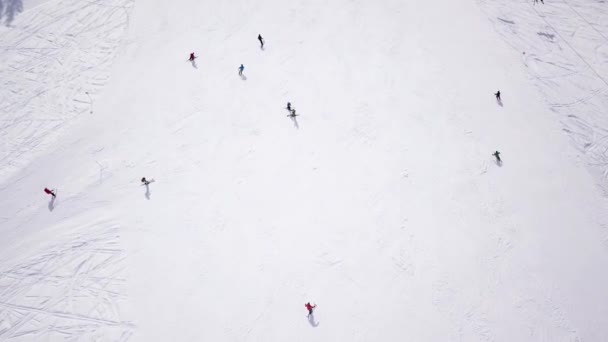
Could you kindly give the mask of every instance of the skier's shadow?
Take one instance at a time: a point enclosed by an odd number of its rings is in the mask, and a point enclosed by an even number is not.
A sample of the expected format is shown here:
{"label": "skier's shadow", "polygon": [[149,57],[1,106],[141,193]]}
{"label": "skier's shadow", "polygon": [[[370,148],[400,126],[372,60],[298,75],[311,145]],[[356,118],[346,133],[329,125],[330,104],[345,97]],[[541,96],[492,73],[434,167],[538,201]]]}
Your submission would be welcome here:
{"label": "skier's shadow", "polygon": [[291,115],[289,116],[293,122],[295,127],[298,129],[299,129],[299,125],[297,119],[297,117],[295,116],[291,116]]}
{"label": "skier's shadow", "polygon": [[503,162],[501,161],[503,160],[495,160],[497,166],[502,167]]}
{"label": "skier's shadow", "polygon": [[503,103],[501,99],[497,98],[497,104],[502,107],[503,107]]}
{"label": "skier's shadow", "polygon": [[145,195],[146,199],[150,200],[151,192],[150,194],[149,184],[145,184],[146,190]]}
{"label": "skier's shadow", "polygon": [[314,327],[319,327],[317,326],[321,323],[315,321],[314,314],[312,314],[308,316],[308,320],[311,326]]}
{"label": "skier's shadow", "polygon": [[192,66],[193,68],[197,69],[198,68],[195,60],[191,60]]}
{"label": "skier's shadow", "polygon": [[243,74],[241,74],[240,77],[243,81],[246,81],[247,79],[247,77]]}
{"label": "skier's shadow", "polygon": [[49,203],[48,206],[49,211],[52,212],[54,210],[55,206],[55,199],[57,198],[53,197],[52,198]]}

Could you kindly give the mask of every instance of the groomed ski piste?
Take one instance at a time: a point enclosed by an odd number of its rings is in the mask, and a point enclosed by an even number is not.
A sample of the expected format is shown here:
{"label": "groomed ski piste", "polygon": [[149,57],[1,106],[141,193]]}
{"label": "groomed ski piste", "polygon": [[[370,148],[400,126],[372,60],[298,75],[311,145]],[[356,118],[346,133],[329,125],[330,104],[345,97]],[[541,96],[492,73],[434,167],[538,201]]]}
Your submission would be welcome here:
{"label": "groomed ski piste", "polygon": [[[608,4],[603,1],[463,0],[303,1],[107,0],[0,0],[0,341],[604,341],[608,339],[608,178]],[[304,303],[317,304],[310,318]],[[287,101],[298,113],[288,117]],[[57,198],[43,192],[45,188],[56,191]],[[500,150],[501,165],[491,154]],[[493,94],[501,90],[501,105]],[[262,50],[257,35],[266,41]]]}

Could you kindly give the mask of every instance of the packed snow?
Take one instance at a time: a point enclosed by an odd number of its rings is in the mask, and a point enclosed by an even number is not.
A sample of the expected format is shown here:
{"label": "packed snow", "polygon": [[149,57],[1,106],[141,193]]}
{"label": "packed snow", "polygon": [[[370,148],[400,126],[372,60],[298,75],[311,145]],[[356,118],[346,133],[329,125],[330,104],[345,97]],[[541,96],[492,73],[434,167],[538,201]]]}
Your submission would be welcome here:
{"label": "packed snow", "polygon": [[[0,341],[604,341],[608,335],[608,204],[608,6],[602,1],[568,0],[538,2],[497,0],[419,2],[402,0],[219,1],[55,0],[0,0],[0,275]],[[318,306],[308,315],[306,302]],[[499,150],[502,163],[491,154]]]}

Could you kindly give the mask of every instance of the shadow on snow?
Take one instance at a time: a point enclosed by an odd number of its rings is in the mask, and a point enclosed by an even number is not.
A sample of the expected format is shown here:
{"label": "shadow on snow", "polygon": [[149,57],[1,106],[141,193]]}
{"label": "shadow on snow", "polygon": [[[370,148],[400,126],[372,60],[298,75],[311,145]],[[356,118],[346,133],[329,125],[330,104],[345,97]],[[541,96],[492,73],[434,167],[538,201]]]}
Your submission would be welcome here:
{"label": "shadow on snow", "polygon": [[3,20],[7,27],[11,24],[17,14],[23,12],[23,4],[22,0],[0,0],[0,22]]}

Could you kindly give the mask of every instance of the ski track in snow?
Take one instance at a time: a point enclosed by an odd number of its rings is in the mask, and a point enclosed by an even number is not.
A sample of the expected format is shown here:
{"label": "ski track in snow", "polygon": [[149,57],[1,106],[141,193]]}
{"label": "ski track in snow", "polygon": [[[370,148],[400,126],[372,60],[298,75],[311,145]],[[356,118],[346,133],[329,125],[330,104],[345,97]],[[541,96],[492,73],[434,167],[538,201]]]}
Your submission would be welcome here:
{"label": "ski track in snow", "polygon": [[32,257],[6,270],[0,271],[0,340],[20,341],[39,340],[95,341],[100,340],[127,341],[135,329],[133,324],[121,318],[121,304],[125,299],[124,253],[118,242],[118,227],[111,227],[96,234],[77,234],[64,238],[62,243],[46,248]]}
{"label": "ski track in snow", "polygon": [[[288,248],[304,254],[305,238],[318,232],[304,230],[298,241],[297,221],[321,227],[334,217],[313,206],[289,213],[294,218],[264,221],[276,214],[272,208],[259,214],[246,211],[230,217],[223,204],[230,201],[231,208],[247,208],[261,188],[257,159],[263,166],[265,146],[248,145],[251,140],[276,127],[256,124],[260,119],[242,111],[236,117],[207,119],[201,112],[212,112],[213,105],[199,106],[200,96],[210,89],[192,87],[191,94],[172,104],[170,110],[181,113],[178,117],[162,116],[170,132],[149,130],[185,158],[169,164],[158,150],[137,159],[133,152],[120,171],[104,144],[95,149],[94,179],[101,185],[109,172],[126,177],[126,169],[155,168],[173,184],[170,175],[185,179],[220,179],[217,189],[201,180],[199,186],[206,191],[202,207],[175,208],[188,196],[199,201],[196,191],[177,187],[178,198],[160,184],[141,201],[147,205],[162,203],[137,221],[144,229],[127,247],[145,246],[145,252],[160,260],[147,259],[135,273],[146,273],[141,303],[153,305],[158,312],[141,311],[137,322],[147,321],[150,336],[159,331],[177,337],[181,326],[194,336],[223,327],[222,336],[236,340],[256,340],[281,330],[276,315],[286,315],[271,305],[285,292],[285,297],[312,297],[334,303],[323,307],[309,325],[338,332],[342,322],[350,340],[374,340],[374,335],[385,330],[386,312],[427,311],[418,316],[437,320],[438,335],[454,341],[496,341],[507,335],[501,328],[525,325],[528,340],[581,340],[575,324],[569,320],[568,292],[517,263],[527,227],[521,227],[523,220],[514,216],[509,199],[501,196],[492,180],[481,182],[478,176],[493,172],[489,161],[478,162],[482,144],[471,132],[465,114],[453,114],[448,123],[466,134],[464,160],[475,160],[472,167],[453,170],[455,176],[468,176],[462,186],[468,192],[432,194],[441,199],[427,220],[408,222],[407,212],[428,206],[431,195],[420,200],[420,207],[403,200],[403,192],[423,194],[429,183],[418,180],[424,171],[413,161],[386,177],[386,183],[357,183],[363,176],[372,179],[383,169],[357,163],[358,175],[345,181],[326,177],[333,172],[330,153],[301,148],[295,140],[292,159],[316,170],[303,186],[274,175],[272,188],[290,185],[287,203],[295,203],[305,186],[329,178],[328,193],[338,193],[354,184],[360,187],[349,211],[335,213],[347,224],[327,229],[313,252],[314,267],[308,267],[309,259],[289,257]],[[0,123],[1,151],[0,185],[28,165],[40,151],[45,153],[76,116],[89,113],[109,76],[109,69],[127,23],[133,0],[115,0],[106,2],[56,1],[44,11],[25,12],[3,36],[0,57],[0,77],[6,90],[0,93],[0,111],[7,114]],[[125,253],[119,245],[118,226],[103,224],[78,228],[78,234],[52,237],[57,242],[25,258],[2,260],[0,271],[0,340],[127,341],[135,332],[135,325],[125,317],[126,290]],[[478,2],[505,40],[518,51],[542,94],[562,119],[565,129],[599,175],[608,178],[608,118],[602,118],[601,110],[607,107],[606,62],[608,29],[598,23],[608,12],[597,3],[584,10],[569,2],[531,6],[531,1],[503,3],[497,0],[482,0]],[[344,154],[378,154],[391,160],[406,150],[393,142],[386,122],[376,113],[378,105],[364,98],[346,103],[349,116],[337,138]],[[481,275],[472,287],[458,269],[449,267],[450,254],[439,256],[452,237],[468,234],[480,250],[468,258]],[[69,198],[52,215],[70,217],[79,211],[111,206],[109,201],[88,200],[93,192],[104,196],[103,189],[90,187],[76,199]],[[276,250],[269,254],[230,254],[235,228],[237,236],[253,246],[259,234]],[[341,297],[379,307],[338,320]],[[303,108],[301,127],[282,118],[289,134],[317,129],[322,122]],[[229,286],[234,286],[238,307],[222,299],[221,305],[234,312],[206,312]],[[15,210],[20,229],[39,207],[27,202]],[[287,81],[268,81],[275,97],[290,94],[283,89],[296,88]],[[223,153],[224,159],[198,149],[192,133]],[[245,311],[256,305],[238,298],[240,289],[244,298],[265,297],[261,312]],[[342,219],[353,208],[364,208],[362,224]],[[281,274],[280,258],[307,265]],[[454,227],[433,232],[434,216],[443,217]],[[503,299],[515,298],[516,318],[503,311]],[[263,278],[280,284],[250,283],[253,290],[240,288],[239,282]],[[223,173],[236,163],[248,172],[237,169],[224,178],[214,177],[213,168]],[[239,20],[219,42],[239,33],[246,24]],[[176,266],[162,260],[174,244]],[[275,65],[287,69],[293,55],[285,55]],[[137,110],[129,121],[146,118],[151,111]],[[233,149],[227,141],[236,136],[245,148]],[[304,274],[318,272],[320,278],[300,279],[292,273]],[[260,225],[239,222],[247,215],[258,218]],[[373,280],[386,275],[391,279],[378,288]],[[133,207],[132,197],[126,197],[129,209],[138,214],[142,207]],[[322,218],[308,223],[308,210]],[[229,276],[221,273],[239,266],[241,271]],[[180,315],[172,315],[170,310],[182,303]],[[222,133],[216,137],[203,129],[209,127]],[[215,160],[214,166],[203,169],[206,160]],[[226,178],[242,187],[226,187]],[[403,190],[392,198],[389,188]],[[470,227],[476,224],[485,228],[481,233]],[[159,254],[159,240],[168,245]],[[257,79],[252,67],[249,84]],[[161,318],[178,319],[184,322],[165,322]],[[129,138],[146,140],[146,133]],[[187,164],[204,165],[189,171]],[[517,321],[500,324],[504,317]],[[348,86],[359,84],[348,77]],[[220,198],[223,193],[239,198]],[[341,199],[330,195],[326,201]]]}
{"label": "ski track in snow", "polygon": [[[111,66],[127,28],[133,0],[88,1],[59,0],[46,2],[14,19],[9,27],[0,27],[0,78],[3,89],[0,93],[0,111],[4,114],[0,120],[0,184],[16,184],[24,175],[19,173],[41,154],[51,151],[55,142],[81,114],[94,114],[94,103],[109,78]],[[0,340],[21,341],[41,340],[50,341],[127,341],[134,331],[134,325],[122,317],[121,307],[126,298],[123,251],[118,245],[118,228],[104,223],[93,226],[85,225],[79,233],[63,237],[55,235],[52,240],[59,243],[39,250],[31,256],[18,260],[2,260],[0,271]],[[33,208],[29,206],[16,211],[15,216]],[[99,163],[101,180],[104,167]],[[55,209],[52,201],[47,209]]]}
{"label": "ski track in snow", "polygon": [[63,0],[42,4],[37,9],[25,12],[16,19],[13,27],[0,27],[0,80],[3,89],[0,93],[0,111],[4,114],[0,121],[0,162],[3,166],[0,170],[0,183],[26,166],[40,151],[48,151],[54,141],[75,117],[92,112],[95,99],[108,79],[111,64],[128,23],[133,0],[87,1]]}
{"label": "ski track in snow", "polygon": [[608,23],[605,19],[608,15],[608,8],[603,1],[589,2],[568,0],[556,1],[546,1],[544,5],[526,1],[479,0],[479,4],[493,24],[499,35],[520,54],[538,90],[545,98],[553,112],[558,115],[564,130],[572,140],[573,144],[583,155],[586,163],[596,177],[605,194],[608,194],[608,117],[605,111],[608,106]]}

